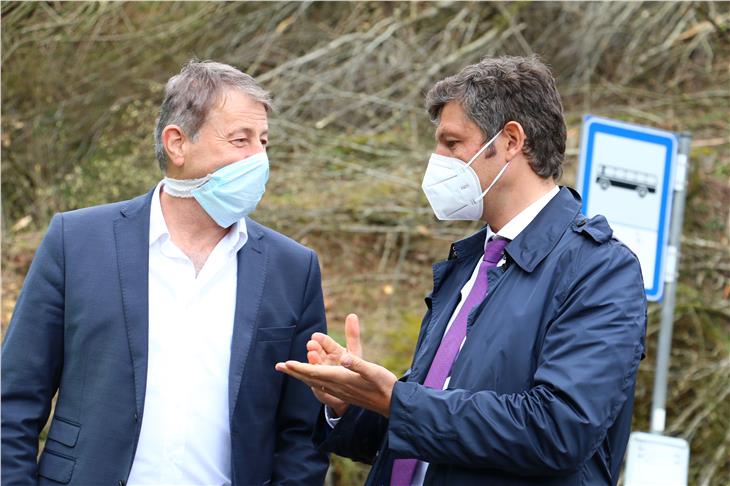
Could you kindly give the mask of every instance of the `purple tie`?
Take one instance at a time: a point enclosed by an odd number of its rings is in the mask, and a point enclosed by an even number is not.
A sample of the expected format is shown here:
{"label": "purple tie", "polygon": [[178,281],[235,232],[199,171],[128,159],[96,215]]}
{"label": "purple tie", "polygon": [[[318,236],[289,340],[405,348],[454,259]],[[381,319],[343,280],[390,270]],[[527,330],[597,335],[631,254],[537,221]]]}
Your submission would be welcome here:
{"label": "purple tie", "polygon": [[[468,317],[472,309],[484,300],[488,290],[487,270],[495,267],[502,257],[504,248],[510,240],[499,238],[493,238],[486,244],[484,256],[479,268],[476,280],[470,292],[456,317],[443,338],[433,360],[423,385],[435,389],[442,389],[454,363],[466,334],[466,326]],[[391,479],[391,486],[410,486],[412,478],[418,463],[418,459],[395,459]]]}

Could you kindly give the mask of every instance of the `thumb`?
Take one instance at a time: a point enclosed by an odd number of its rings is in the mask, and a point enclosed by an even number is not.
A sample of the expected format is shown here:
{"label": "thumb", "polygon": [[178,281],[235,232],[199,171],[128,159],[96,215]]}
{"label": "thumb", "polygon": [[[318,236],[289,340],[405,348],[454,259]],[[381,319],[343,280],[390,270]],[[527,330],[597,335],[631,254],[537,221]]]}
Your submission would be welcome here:
{"label": "thumb", "polygon": [[346,345],[348,352],[360,357],[363,356],[361,340],[360,339],[360,332],[359,319],[356,314],[349,314],[346,318],[345,325]]}
{"label": "thumb", "polygon": [[342,366],[367,378],[371,373],[369,363],[360,357],[352,353],[346,352],[342,357],[340,362]]}

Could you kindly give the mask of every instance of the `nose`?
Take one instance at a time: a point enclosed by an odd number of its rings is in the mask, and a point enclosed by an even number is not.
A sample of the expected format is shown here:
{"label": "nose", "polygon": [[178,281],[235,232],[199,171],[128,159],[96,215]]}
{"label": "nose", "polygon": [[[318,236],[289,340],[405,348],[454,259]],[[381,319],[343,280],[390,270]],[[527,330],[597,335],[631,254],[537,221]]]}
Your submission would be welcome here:
{"label": "nose", "polygon": [[266,146],[259,140],[257,140],[253,145],[254,149],[255,147],[255,152],[253,153],[257,153],[263,151],[265,152],[266,150]]}
{"label": "nose", "polygon": [[444,156],[448,156],[450,155],[450,151],[448,149],[445,145],[441,143],[437,143],[434,149],[434,153]]}
{"label": "nose", "polygon": [[261,152],[266,152],[266,146],[259,141],[253,141],[245,147],[245,158],[247,158]]}

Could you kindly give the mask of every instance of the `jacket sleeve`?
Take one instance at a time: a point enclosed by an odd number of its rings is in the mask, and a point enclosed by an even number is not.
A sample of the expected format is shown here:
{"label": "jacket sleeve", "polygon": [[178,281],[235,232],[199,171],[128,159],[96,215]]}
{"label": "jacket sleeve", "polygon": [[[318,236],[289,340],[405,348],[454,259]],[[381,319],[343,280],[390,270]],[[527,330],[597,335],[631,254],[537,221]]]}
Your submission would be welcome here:
{"label": "jacket sleeve", "polygon": [[646,302],[638,259],[617,241],[591,248],[590,258],[578,258],[564,291],[557,298],[557,310],[547,329],[531,388],[521,393],[499,395],[492,391],[434,390],[415,383],[397,383],[394,389],[388,433],[389,446],[396,457],[416,457],[429,462],[463,466],[495,468],[514,473],[545,475],[574,471],[594,453],[632,391],[638,365],[643,353],[646,321]]}
{"label": "jacket sleeve", "polygon": [[[310,389],[302,382],[287,376],[284,380],[282,396],[277,414],[277,434],[272,485],[319,485],[323,484],[329,462],[327,454],[316,449],[311,438],[320,405]],[[303,297],[302,311],[292,345],[291,359],[306,362],[306,343],[314,332],[326,333],[326,322],[319,264],[315,253],[311,252],[308,276]]]}
{"label": "jacket sleeve", "polygon": [[16,305],[2,349],[2,472],[3,484],[13,485],[36,484],[39,435],[49,416],[52,398],[57,391],[63,362],[64,334],[64,269],[63,222],[61,214],[52,219],[47,233],[35,255]]}
{"label": "jacket sleeve", "polygon": [[320,414],[314,436],[314,442],[322,450],[335,453],[353,460],[369,464],[373,464],[386,432],[388,420],[380,414],[355,406],[351,404],[333,429],[326,422],[323,410]]}

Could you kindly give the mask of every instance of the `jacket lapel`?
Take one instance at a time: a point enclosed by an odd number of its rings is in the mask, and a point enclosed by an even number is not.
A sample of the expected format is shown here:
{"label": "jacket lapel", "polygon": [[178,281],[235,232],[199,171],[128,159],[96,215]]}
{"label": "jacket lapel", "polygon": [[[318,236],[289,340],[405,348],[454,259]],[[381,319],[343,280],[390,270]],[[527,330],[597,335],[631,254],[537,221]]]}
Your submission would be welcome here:
{"label": "jacket lapel", "polygon": [[149,233],[151,193],[133,199],[121,210],[121,214],[114,222],[114,230],[118,270],[128,343],[132,362],[137,413],[142,416],[146,386],[148,355],[148,280],[149,258]]}
{"label": "jacket lapel", "polygon": [[255,331],[258,326],[258,316],[261,305],[266,276],[267,257],[266,248],[262,241],[263,233],[258,224],[247,218],[246,220],[248,236],[248,240],[238,253],[236,305],[234,317],[229,374],[229,415],[231,419],[235,410],[243,374]]}

